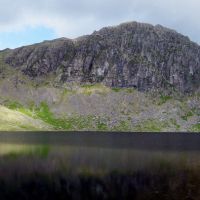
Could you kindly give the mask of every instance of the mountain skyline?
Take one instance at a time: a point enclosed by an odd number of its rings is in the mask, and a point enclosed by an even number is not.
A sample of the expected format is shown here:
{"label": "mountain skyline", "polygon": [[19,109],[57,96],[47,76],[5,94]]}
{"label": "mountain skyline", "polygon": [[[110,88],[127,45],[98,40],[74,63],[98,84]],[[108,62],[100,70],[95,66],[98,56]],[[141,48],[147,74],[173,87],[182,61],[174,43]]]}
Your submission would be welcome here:
{"label": "mountain skyline", "polygon": [[73,39],[82,35],[91,34],[93,31],[101,29],[103,27],[116,25],[128,21],[137,21],[149,23],[154,25],[161,24],[172,29],[175,29],[182,34],[189,36],[191,40],[199,43],[200,41],[198,36],[200,32],[198,8],[199,8],[200,4],[197,0],[191,0],[190,2],[186,0],[180,0],[163,2],[158,0],[132,0],[118,1],[110,0],[106,1],[77,0],[78,1],[64,0],[52,0],[48,1],[44,0],[40,1],[39,0],[33,1],[17,0],[14,2],[10,1],[0,0],[0,10],[1,14],[0,19],[0,49],[13,48],[36,43],[41,42],[44,40],[51,40],[56,38],[65,37]]}

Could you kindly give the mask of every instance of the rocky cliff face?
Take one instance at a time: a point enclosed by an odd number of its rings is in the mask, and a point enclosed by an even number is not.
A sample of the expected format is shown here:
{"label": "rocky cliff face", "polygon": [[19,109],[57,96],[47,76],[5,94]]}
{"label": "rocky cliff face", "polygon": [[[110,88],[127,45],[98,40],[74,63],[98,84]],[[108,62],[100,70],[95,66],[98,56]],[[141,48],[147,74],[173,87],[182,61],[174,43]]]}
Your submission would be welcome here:
{"label": "rocky cliff face", "polygon": [[51,41],[46,41],[42,43],[29,46],[23,47],[9,51],[5,58],[5,62],[9,65],[18,69],[31,78],[44,77],[51,72],[55,74],[56,80],[62,83],[68,82],[89,83],[94,83],[101,82],[106,85],[112,87],[132,87],[136,88],[140,91],[146,91],[154,89],[165,89],[172,88],[183,93],[198,90],[200,83],[200,47],[196,44],[192,42],[186,37],[172,30],[163,27],[159,25],[155,26],[133,22],[119,25],[115,27],[108,27],[95,32],[90,35],[81,37],[74,40],[63,38]]}

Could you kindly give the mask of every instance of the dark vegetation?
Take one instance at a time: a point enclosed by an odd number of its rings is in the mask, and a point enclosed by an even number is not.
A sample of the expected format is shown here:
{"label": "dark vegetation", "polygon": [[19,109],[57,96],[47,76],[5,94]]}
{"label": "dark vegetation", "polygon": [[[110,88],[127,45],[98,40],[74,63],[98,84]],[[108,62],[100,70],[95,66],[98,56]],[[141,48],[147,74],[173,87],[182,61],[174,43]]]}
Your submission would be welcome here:
{"label": "dark vegetation", "polygon": [[0,199],[4,199],[9,200],[13,199],[18,200],[23,200],[27,199],[31,200],[50,199],[65,200],[63,199],[82,200],[128,200],[132,199],[139,200],[167,200],[174,199],[172,200],[191,199],[198,200],[200,195],[200,178],[198,169],[177,169],[172,165],[162,165],[157,168],[152,168],[145,171],[140,170],[133,172],[122,173],[115,171],[102,175],[94,174],[88,171],[83,173],[75,174],[64,173],[60,171],[55,172],[52,174],[43,173],[43,171],[38,172],[26,173],[16,172],[11,176],[5,178],[5,174],[0,176]]}

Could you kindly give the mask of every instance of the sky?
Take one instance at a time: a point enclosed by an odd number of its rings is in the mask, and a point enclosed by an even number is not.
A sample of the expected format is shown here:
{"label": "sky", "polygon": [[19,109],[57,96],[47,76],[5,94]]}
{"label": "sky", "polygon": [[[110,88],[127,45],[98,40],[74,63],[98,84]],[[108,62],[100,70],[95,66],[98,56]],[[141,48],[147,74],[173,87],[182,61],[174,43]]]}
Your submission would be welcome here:
{"label": "sky", "polygon": [[36,43],[45,40],[49,40],[61,37],[74,38],[87,34],[90,34],[94,31],[106,26],[117,25],[124,22],[135,21],[149,23],[155,25],[160,24],[169,28],[174,29],[181,33],[190,37],[190,39],[200,44],[200,1],[198,0],[0,0],[0,49],[9,48],[14,48],[25,45]]}

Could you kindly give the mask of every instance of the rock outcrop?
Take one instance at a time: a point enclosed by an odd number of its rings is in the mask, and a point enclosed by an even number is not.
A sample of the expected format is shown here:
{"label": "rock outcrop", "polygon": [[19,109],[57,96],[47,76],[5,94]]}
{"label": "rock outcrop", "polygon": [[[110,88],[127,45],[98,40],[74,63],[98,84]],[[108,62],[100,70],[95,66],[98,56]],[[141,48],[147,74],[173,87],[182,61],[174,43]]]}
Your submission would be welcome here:
{"label": "rock outcrop", "polygon": [[70,82],[87,83],[94,83],[101,82],[106,85],[112,87],[132,87],[136,88],[140,91],[146,91],[154,89],[166,89],[171,88],[182,93],[192,92],[198,89],[200,84],[200,46],[192,42],[186,37],[172,30],[163,27],[159,25],[155,26],[141,23],[132,22],[130,23],[125,23],[115,27],[110,27],[104,28],[89,35],[72,40],[65,38],[50,41],[46,41],[42,43],[10,50],[5,58],[5,62],[9,65],[20,70],[25,74],[33,78],[40,77],[44,77],[49,73],[54,73],[60,83]]}

